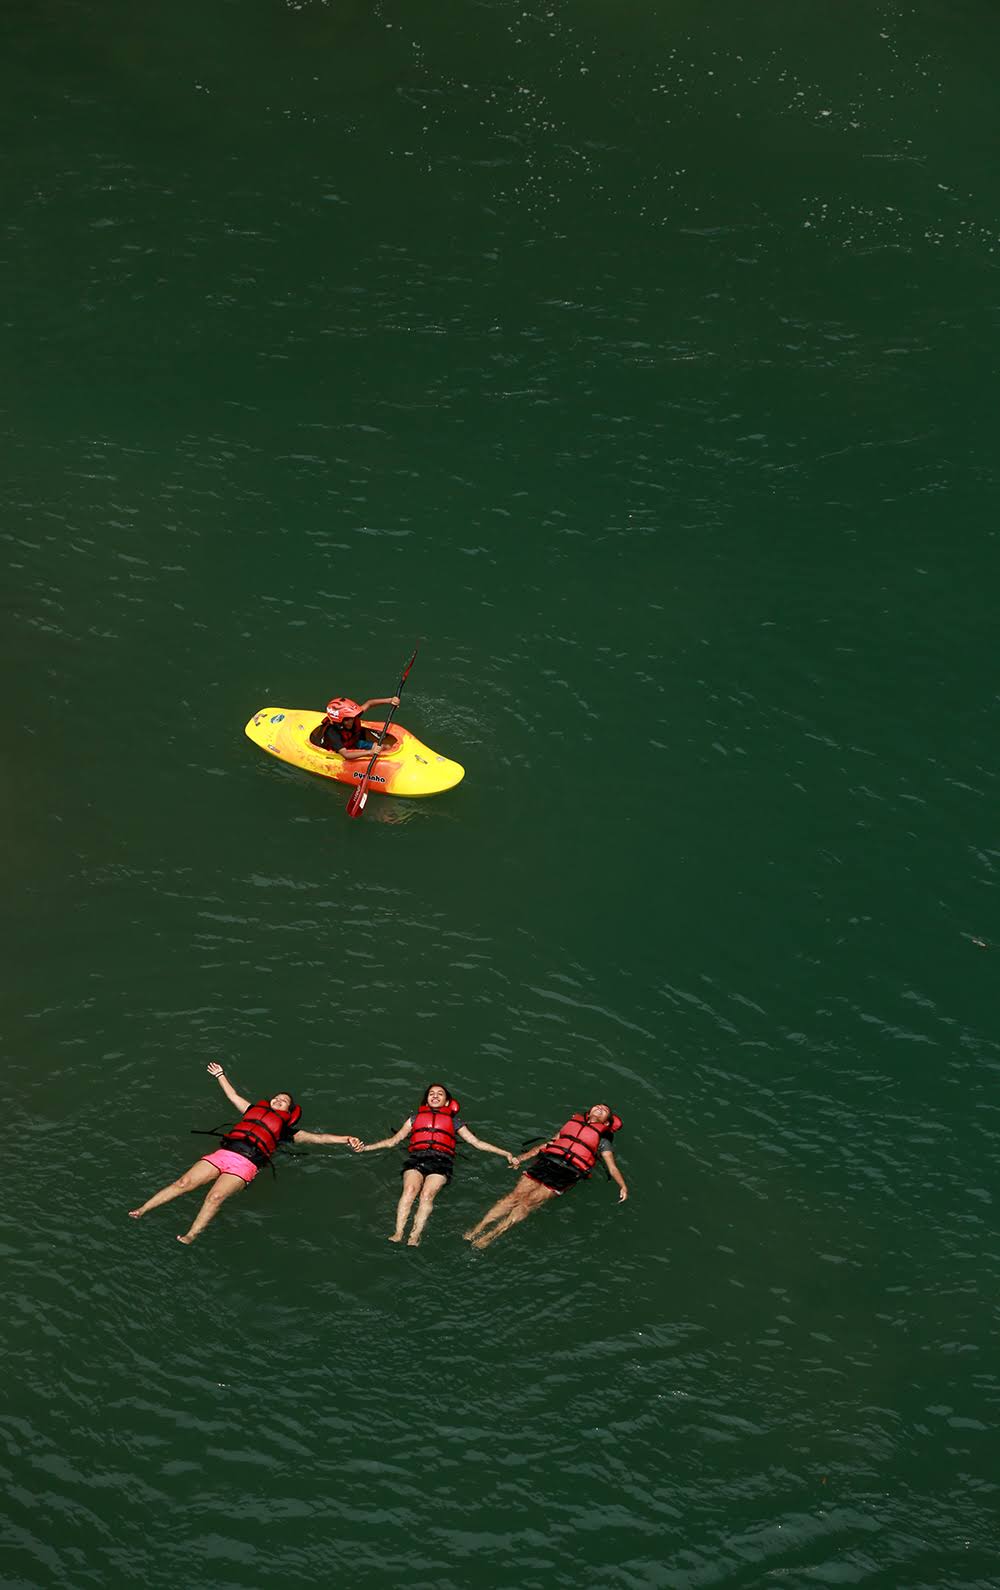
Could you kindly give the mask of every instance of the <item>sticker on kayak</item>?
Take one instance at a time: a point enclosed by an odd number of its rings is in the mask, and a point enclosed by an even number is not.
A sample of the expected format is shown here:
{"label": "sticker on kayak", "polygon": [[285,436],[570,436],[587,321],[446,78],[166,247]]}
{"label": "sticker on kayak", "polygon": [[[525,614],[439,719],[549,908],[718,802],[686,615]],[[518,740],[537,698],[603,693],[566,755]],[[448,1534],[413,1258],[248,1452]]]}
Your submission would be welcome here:
{"label": "sticker on kayak", "polygon": [[272,716],[270,722],[273,724],[283,721],[286,715],[282,712]]}
{"label": "sticker on kayak", "polygon": [[[385,784],[386,780],[385,778],[376,774],[371,774],[369,777],[369,782]],[[365,778],[365,774],[356,771],[353,775],[356,780],[361,781]]]}

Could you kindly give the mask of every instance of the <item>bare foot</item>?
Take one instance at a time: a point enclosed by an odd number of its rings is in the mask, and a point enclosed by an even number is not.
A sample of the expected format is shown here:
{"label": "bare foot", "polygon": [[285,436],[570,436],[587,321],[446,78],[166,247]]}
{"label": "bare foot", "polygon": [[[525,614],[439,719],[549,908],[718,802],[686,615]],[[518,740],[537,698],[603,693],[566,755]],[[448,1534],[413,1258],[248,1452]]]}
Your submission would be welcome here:
{"label": "bare foot", "polygon": [[472,1246],[480,1250],[487,1246],[491,1240],[491,1236],[487,1234],[482,1236],[472,1239]]}
{"label": "bare foot", "polygon": [[129,1218],[138,1219],[142,1217],[142,1208],[138,1208],[128,1211]]}
{"label": "bare foot", "polygon": [[185,1245],[191,1245],[195,1239],[189,1235],[177,1235],[177,1241]]}
{"label": "bare foot", "polygon": [[416,1247],[420,1245],[420,1237],[418,1236],[411,1235],[408,1240],[407,1245]]}
{"label": "bare foot", "polygon": [[471,1228],[463,1233],[463,1240],[471,1242],[475,1240],[476,1232],[476,1228]]}
{"label": "bare foot", "polygon": [[395,1233],[388,1237],[388,1241],[399,1244],[402,1240],[402,1233]]}

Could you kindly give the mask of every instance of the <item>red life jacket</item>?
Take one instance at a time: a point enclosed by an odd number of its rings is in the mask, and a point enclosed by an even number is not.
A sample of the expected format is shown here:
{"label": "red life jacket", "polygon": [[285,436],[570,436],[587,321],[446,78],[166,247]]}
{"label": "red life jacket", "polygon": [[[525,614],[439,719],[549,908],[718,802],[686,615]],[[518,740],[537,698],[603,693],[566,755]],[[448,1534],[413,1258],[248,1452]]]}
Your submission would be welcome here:
{"label": "red life jacket", "polygon": [[302,1115],[301,1107],[294,1104],[290,1110],[274,1110],[267,1099],[261,1099],[251,1105],[236,1125],[227,1132],[222,1145],[227,1146],[231,1141],[245,1143],[257,1151],[263,1164],[270,1159],[278,1147],[286,1129],[294,1131]]}
{"label": "red life jacket", "polygon": [[542,1148],[541,1153],[564,1160],[584,1175],[589,1175],[597,1161],[602,1136],[608,1133],[615,1133],[621,1128],[622,1122],[620,1117],[613,1115],[608,1123],[600,1128],[590,1125],[585,1113],[576,1113],[563,1126],[550,1142]]}
{"label": "red life jacket", "polygon": [[425,1104],[421,1105],[412,1120],[408,1149],[410,1154],[422,1154],[430,1152],[443,1153],[454,1156],[456,1148],[456,1135],[453,1117],[459,1112],[459,1102],[452,1098],[441,1108],[436,1110]]}

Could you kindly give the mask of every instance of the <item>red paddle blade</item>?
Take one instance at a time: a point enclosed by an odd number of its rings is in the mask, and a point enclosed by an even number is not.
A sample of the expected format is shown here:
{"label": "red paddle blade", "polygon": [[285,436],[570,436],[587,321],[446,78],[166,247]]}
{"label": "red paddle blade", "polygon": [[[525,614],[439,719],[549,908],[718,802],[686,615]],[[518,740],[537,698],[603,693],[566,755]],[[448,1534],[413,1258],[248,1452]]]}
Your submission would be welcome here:
{"label": "red paddle blade", "polygon": [[346,808],[348,816],[352,818],[360,817],[364,809],[368,796],[367,789],[360,787],[353,791]]}

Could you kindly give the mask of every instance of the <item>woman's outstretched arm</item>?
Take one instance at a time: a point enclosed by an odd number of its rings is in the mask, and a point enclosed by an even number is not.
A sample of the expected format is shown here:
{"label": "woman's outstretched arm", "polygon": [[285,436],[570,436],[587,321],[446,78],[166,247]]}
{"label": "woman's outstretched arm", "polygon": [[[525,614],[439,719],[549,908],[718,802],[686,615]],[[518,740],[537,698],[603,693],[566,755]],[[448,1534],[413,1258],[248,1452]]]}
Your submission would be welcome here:
{"label": "woman's outstretched arm", "polygon": [[510,1168],[517,1168],[519,1162],[513,1154],[503,1148],[480,1139],[473,1133],[469,1127],[463,1124],[459,1129],[458,1135],[466,1142],[477,1149],[497,1155],[506,1159]]}
{"label": "woman's outstretched arm", "polygon": [[348,1144],[356,1152],[362,1151],[365,1145],[362,1140],[352,1135],[342,1135],[327,1133],[318,1133],[305,1130],[298,1130],[293,1133],[293,1143],[311,1143],[319,1145],[339,1145]]}
{"label": "woman's outstretched arm", "polygon": [[397,1146],[409,1132],[412,1122],[412,1117],[408,1117],[394,1136],[372,1143],[363,1144],[359,1152],[368,1152]]}
{"label": "woman's outstretched arm", "polygon": [[602,1150],[602,1158],[612,1178],[619,1188],[618,1202],[625,1202],[629,1196],[627,1186],[615,1161],[613,1153],[610,1149]]}
{"label": "woman's outstretched arm", "polygon": [[515,1166],[519,1166],[539,1153],[541,1149],[547,1146],[549,1139],[544,1139],[528,1149],[520,1155],[516,1157]]}
{"label": "woman's outstretched arm", "polygon": [[210,1062],[207,1067],[208,1073],[216,1079],[230,1103],[241,1112],[245,1112],[250,1106],[250,1100],[239,1095],[228,1079],[221,1064],[217,1062]]}

